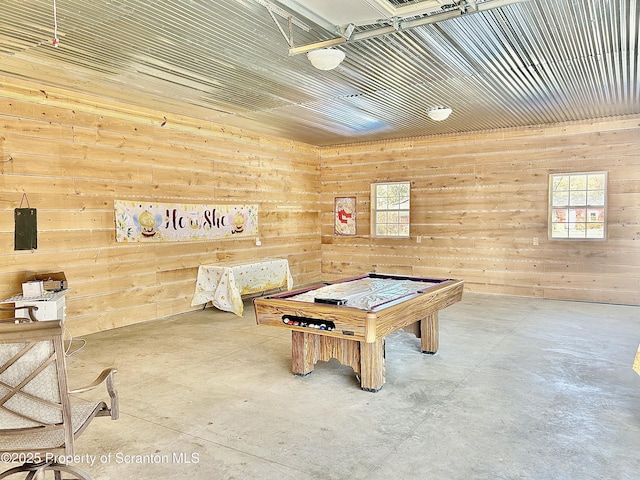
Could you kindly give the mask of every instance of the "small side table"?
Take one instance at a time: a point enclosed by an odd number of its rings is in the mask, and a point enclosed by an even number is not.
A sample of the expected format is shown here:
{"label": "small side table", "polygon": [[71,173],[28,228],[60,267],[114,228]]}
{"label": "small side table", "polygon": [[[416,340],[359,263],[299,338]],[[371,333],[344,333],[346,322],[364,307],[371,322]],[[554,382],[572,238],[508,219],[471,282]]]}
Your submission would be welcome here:
{"label": "small side table", "polygon": [[[46,293],[40,296],[34,297],[26,297],[22,294],[18,294],[4,300],[4,302],[14,303],[16,307],[29,306],[34,306],[38,309],[33,313],[38,321],[55,320],[65,320],[66,310],[65,290],[60,290],[62,291]],[[19,318],[29,318],[27,309],[16,311],[15,315]]]}

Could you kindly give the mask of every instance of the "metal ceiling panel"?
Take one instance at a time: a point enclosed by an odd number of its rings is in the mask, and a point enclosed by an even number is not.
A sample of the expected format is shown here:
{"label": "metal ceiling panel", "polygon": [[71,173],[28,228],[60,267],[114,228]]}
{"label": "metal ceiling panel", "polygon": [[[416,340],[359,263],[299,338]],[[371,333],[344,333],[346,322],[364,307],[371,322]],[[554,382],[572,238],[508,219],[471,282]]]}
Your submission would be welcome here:
{"label": "metal ceiling panel", "polygon": [[[307,3],[306,8],[318,7],[314,20],[292,10],[292,0],[280,4],[263,0],[175,0],[167,3],[154,0],[56,0],[59,47],[53,48],[54,27],[53,0],[3,0],[0,10],[0,74],[144,107],[234,126],[317,145],[328,145],[394,138],[522,126],[640,113],[640,91],[638,37],[640,30],[640,10],[637,0],[532,0],[472,14],[460,14],[448,20],[338,45],[347,57],[334,71],[315,70],[304,55],[288,55],[289,48],[334,38],[330,19],[320,20],[322,8],[333,2],[320,0]],[[426,115],[429,108],[442,105],[451,107],[454,111],[447,121],[434,122]],[[370,3],[374,0],[355,0],[347,4]],[[279,7],[276,15],[267,8],[269,4]],[[288,14],[299,23],[289,26]],[[411,2],[395,2],[400,9]],[[360,32],[372,26],[359,26]]]}

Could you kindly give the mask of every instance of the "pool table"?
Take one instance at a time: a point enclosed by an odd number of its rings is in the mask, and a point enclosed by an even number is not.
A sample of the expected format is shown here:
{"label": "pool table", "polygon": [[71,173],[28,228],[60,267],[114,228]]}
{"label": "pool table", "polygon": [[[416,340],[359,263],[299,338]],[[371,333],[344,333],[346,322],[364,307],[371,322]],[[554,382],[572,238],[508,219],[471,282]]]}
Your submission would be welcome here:
{"label": "pool table", "polygon": [[312,372],[317,361],[335,358],[342,364],[352,367],[358,377],[363,390],[377,392],[385,383],[385,368],[384,337],[400,328],[414,334],[421,339],[421,349],[423,353],[435,354],[439,346],[438,311],[461,300],[464,281],[452,279],[438,279],[372,273],[354,277],[307,287],[284,293],[257,298],[253,300],[257,324],[289,329],[292,331],[292,368],[294,374],[303,376]]}

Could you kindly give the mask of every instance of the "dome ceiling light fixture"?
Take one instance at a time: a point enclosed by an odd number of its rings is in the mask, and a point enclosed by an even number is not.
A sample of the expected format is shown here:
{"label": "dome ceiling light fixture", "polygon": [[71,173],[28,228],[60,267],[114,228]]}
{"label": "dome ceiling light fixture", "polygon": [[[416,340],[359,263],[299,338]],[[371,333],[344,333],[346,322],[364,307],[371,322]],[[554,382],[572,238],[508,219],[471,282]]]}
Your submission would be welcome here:
{"label": "dome ceiling light fixture", "polygon": [[440,106],[441,107],[434,107],[428,110],[428,115],[432,120],[437,121],[443,121],[447,119],[450,115],[452,113],[452,109],[448,107],[444,107]]}
{"label": "dome ceiling light fixture", "polygon": [[307,57],[314,67],[321,70],[331,70],[337,67],[342,62],[345,57],[345,53],[340,50],[332,48],[321,48],[323,49],[318,49],[307,52]]}

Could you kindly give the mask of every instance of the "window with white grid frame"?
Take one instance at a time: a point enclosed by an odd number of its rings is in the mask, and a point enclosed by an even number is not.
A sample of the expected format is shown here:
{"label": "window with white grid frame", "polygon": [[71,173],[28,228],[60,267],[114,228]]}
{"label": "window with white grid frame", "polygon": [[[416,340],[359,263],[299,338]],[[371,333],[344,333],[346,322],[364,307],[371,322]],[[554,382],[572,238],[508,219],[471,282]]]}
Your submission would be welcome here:
{"label": "window with white grid frame", "polygon": [[384,183],[371,183],[371,236],[380,237],[407,238],[410,236],[410,182],[386,182]]}
{"label": "window with white grid frame", "polygon": [[607,172],[579,172],[574,173],[550,174],[549,179],[549,239],[606,239],[606,198]]}

